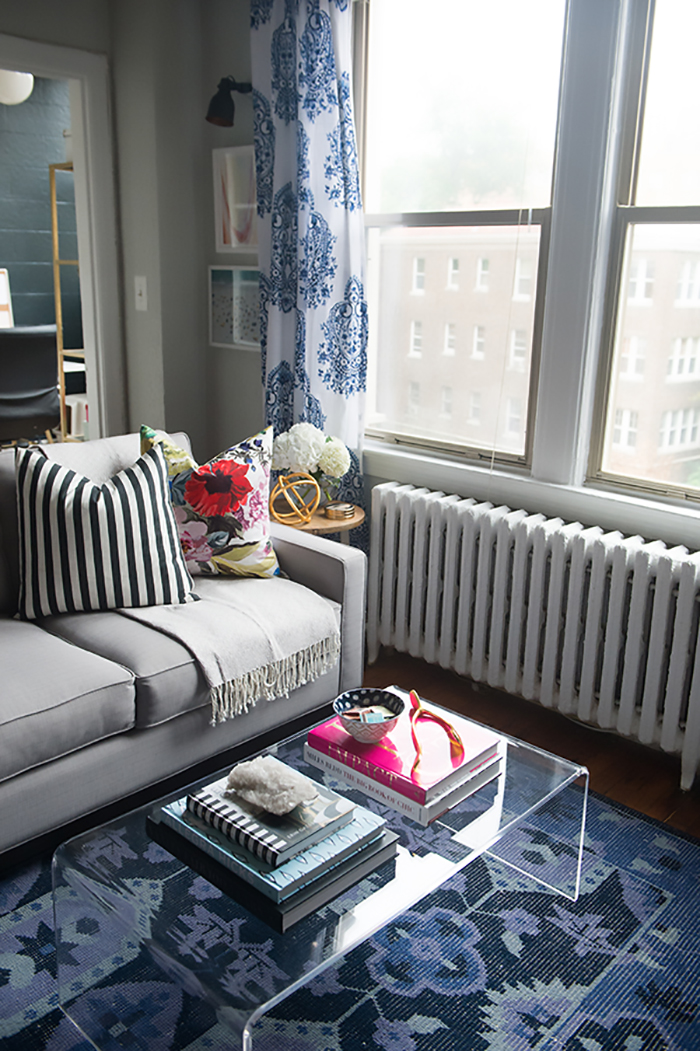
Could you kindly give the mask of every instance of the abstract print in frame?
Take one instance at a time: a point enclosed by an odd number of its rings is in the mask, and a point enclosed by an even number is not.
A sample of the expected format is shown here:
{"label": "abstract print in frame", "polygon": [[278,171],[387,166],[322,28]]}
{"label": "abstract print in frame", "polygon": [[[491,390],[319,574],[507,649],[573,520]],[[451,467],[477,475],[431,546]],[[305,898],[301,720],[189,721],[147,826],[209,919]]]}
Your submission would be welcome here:
{"label": "abstract print in frame", "polygon": [[252,267],[224,266],[209,266],[209,330],[210,344],[214,346],[229,347],[235,346],[253,350],[260,350],[259,270]]}
{"label": "abstract print in frame", "polygon": [[213,149],[213,162],[216,252],[231,252],[253,250],[257,248],[257,208],[254,146],[248,146]]}

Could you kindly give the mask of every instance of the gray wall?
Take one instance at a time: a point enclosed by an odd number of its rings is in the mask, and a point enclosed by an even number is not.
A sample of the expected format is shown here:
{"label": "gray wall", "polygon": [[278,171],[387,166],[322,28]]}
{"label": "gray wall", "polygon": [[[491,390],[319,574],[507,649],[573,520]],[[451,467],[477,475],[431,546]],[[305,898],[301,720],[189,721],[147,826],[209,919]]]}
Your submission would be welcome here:
{"label": "gray wall", "polygon": [[[261,428],[263,424],[263,404],[260,353],[230,348],[209,347],[209,382],[208,403],[212,411],[210,438],[210,453],[214,453],[232,442],[243,439]],[[249,6],[247,0],[210,0],[202,6],[203,72],[203,115],[220,79],[229,75],[242,82],[251,81]],[[256,255],[244,253],[217,254],[215,250],[213,196],[213,179],[211,153],[212,149],[253,143],[253,109],[252,96],[235,93],[234,97],[235,109],[235,125],[230,129],[214,126],[204,121],[205,142],[206,185],[204,195],[207,205],[204,229],[206,265],[257,265]]]}

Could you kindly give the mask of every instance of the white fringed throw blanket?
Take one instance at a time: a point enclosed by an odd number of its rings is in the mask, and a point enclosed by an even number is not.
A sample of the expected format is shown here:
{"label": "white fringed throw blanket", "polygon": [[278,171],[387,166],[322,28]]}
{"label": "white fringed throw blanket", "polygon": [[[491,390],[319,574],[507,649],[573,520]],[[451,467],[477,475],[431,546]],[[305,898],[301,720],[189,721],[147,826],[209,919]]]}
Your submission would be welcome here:
{"label": "white fringed throw blanket", "polygon": [[269,700],[282,696],[317,678],[334,666],[340,656],[340,639],[337,606],[302,586],[281,577],[231,579],[196,577],[196,593],[203,600],[187,604],[119,609],[120,613],[160,631],[182,643],[195,657],[209,685],[212,705],[212,723],[217,723],[247,710],[262,698]]}

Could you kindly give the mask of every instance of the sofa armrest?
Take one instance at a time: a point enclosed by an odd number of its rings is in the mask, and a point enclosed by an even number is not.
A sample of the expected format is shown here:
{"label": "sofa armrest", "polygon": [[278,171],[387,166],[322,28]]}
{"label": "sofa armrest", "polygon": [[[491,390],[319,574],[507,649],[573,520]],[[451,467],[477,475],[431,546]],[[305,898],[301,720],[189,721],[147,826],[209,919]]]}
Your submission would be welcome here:
{"label": "sofa armrest", "polygon": [[362,684],[364,669],[364,654],[367,560],[363,552],[349,546],[279,524],[271,521],[271,535],[281,568],[293,580],[342,605],[340,691],[355,688]]}

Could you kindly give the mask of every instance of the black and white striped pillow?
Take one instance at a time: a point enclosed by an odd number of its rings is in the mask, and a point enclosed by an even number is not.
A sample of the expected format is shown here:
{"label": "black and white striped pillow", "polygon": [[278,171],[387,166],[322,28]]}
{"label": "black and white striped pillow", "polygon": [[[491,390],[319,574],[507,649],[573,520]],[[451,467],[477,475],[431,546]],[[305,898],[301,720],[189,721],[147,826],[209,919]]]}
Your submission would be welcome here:
{"label": "black and white striped pillow", "polygon": [[102,485],[47,459],[38,449],[20,449],[15,456],[20,543],[20,580],[19,615],[26,619],[57,613],[190,602],[194,585],[185,564],[170,499],[166,463],[158,445]]}

